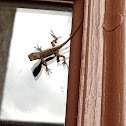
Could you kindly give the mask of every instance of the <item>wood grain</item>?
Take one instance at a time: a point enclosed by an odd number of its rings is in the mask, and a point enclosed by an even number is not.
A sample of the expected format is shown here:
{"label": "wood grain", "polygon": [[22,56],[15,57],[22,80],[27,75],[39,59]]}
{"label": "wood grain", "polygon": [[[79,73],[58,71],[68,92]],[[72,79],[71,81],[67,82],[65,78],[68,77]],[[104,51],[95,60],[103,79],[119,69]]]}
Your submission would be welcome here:
{"label": "wood grain", "polygon": [[[82,39],[82,29],[83,25],[81,25],[81,28],[79,30],[72,39],[71,41],[70,54],[70,60],[69,71],[68,84],[67,101],[66,115],[66,119],[65,126],[76,126],[77,122],[78,106],[79,91],[80,77],[80,72],[81,56]],[[72,32],[75,31],[78,26],[82,20],[83,18],[83,9],[84,5],[83,0],[76,0],[73,7],[73,15],[72,28]]]}
{"label": "wood grain", "polygon": [[124,108],[126,107],[126,95],[125,91],[126,87],[125,85],[126,81],[125,76],[126,75],[125,60],[126,51],[125,46],[125,1],[121,0],[94,0],[96,1],[89,0],[85,0],[84,7],[84,15],[82,49],[80,81],[79,97],[78,110],[78,116],[77,125],[80,126],[126,126],[125,122],[126,118],[125,114],[126,112]]}
{"label": "wood grain", "polygon": [[[74,4],[74,0],[22,0],[24,1],[29,1],[42,2],[50,2],[61,3],[70,4]],[[20,0],[20,1],[21,1],[21,0]]]}

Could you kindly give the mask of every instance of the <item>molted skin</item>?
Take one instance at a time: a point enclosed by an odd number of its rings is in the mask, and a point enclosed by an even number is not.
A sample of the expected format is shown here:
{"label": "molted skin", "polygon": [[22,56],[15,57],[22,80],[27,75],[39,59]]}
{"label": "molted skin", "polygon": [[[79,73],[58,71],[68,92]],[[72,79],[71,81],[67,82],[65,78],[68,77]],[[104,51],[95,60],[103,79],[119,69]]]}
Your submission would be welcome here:
{"label": "molted skin", "polygon": [[40,59],[40,52],[35,52],[30,54],[29,53],[28,57],[30,61],[38,59]]}
{"label": "molted skin", "polygon": [[57,47],[53,47],[45,50],[44,51],[34,52],[28,55],[28,57],[30,61],[43,58],[47,57],[58,52],[59,46],[55,46]]}
{"label": "molted skin", "polygon": [[66,41],[61,44],[57,46],[54,45],[56,44],[54,44],[58,38],[53,34],[52,36],[55,38],[51,43],[53,47],[45,50],[43,51],[40,49],[42,48],[37,46],[37,50],[40,52],[34,52],[28,55],[29,60],[32,61],[37,59],[41,59],[41,60],[44,64],[46,66],[46,70],[48,73],[48,75],[50,71],[49,70],[47,66],[47,64],[45,60],[44,59],[44,58],[49,56],[53,54],[55,54],[55,56],[60,57],[62,57],[64,60],[63,65],[66,65],[67,64],[65,60],[65,56],[59,54],[59,49],[61,48],[73,37],[80,27],[82,23],[82,20],[77,28],[70,36]]}
{"label": "molted skin", "polygon": [[[61,48],[73,37],[80,27],[82,23],[82,21],[81,21],[78,27],[70,36],[66,41],[61,44],[57,46],[55,46],[51,48],[47,49],[43,51],[40,49],[39,48],[40,51],[39,52],[35,52],[28,55],[28,57],[30,60],[30,61],[38,59],[41,59],[49,56],[53,54],[57,55],[59,51],[60,47]],[[57,39],[57,38],[53,41],[54,43]],[[63,57],[62,55],[61,57]]]}

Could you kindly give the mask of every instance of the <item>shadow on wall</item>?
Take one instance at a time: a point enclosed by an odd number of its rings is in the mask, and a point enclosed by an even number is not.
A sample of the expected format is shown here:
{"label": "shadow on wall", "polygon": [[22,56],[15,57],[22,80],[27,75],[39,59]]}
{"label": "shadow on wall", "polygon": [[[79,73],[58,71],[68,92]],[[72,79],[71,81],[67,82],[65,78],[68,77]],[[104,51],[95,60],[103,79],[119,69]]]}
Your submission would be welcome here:
{"label": "shadow on wall", "polygon": [[1,110],[2,94],[3,93],[4,81],[6,71],[7,65],[8,56],[10,43],[12,35],[13,30],[13,26],[15,14],[15,10],[10,10],[10,9],[6,7],[7,8],[0,7],[0,74],[1,72],[0,77],[0,112]]}

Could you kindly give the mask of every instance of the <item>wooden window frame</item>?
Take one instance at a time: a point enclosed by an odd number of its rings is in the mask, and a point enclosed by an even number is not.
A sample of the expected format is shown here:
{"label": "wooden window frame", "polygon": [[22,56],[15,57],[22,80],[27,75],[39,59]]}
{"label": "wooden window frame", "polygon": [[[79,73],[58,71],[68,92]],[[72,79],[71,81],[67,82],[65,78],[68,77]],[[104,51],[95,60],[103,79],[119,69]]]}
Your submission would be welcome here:
{"label": "wooden window frame", "polygon": [[[126,65],[125,60],[125,25],[126,27],[124,19],[126,18],[125,11],[125,1],[115,0],[76,0],[71,2],[66,0],[48,0],[48,2],[43,0],[22,0],[28,2],[38,2],[36,3],[45,2],[48,4],[53,4],[51,3],[69,5],[73,7],[72,31],[74,31],[82,19],[84,19],[83,24],[75,36],[72,38],[70,50],[70,61],[68,81],[67,101],[66,112],[66,117],[65,126],[82,126],[86,125],[97,126],[101,125],[102,126],[121,126],[125,125],[126,121],[125,111],[124,107],[126,106],[125,97],[125,85],[126,81],[125,76],[126,74],[125,69]],[[113,18],[115,14],[117,16],[116,20],[108,20],[112,17]],[[83,33],[83,38],[81,37]],[[16,1],[22,1],[18,0]]]}
{"label": "wooden window frame", "polygon": [[[83,25],[82,25],[78,32],[75,35],[72,39],[71,41],[70,54],[70,60],[69,64],[70,64],[69,68],[68,83],[67,99],[66,112],[65,126],[71,126],[69,125],[76,126],[77,122],[78,107],[79,91],[80,75],[81,57],[81,51],[82,43],[81,45],[82,35],[82,31]],[[34,5],[34,2],[40,4],[44,2],[44,3],[49,5],[50,4],[57,5],[70,6],[73,8],[73,12],[72,27],[72,31],[73,31],[78,27],[79,23],[83,20],[84,0],[75,0],[77,1],[71,0],[12,0],[11,2],[22,2],[33,3]],[[42,125],[40,124],[28,123],[24,123],[12,122],[10,123],[6,121],[0,121],[0,124],[5,125],[10,125],[10,126],[14,124],[19,125]],[[3,0],[5,1],[7,0]],[[4,6],[6,6],[5,4]]]}

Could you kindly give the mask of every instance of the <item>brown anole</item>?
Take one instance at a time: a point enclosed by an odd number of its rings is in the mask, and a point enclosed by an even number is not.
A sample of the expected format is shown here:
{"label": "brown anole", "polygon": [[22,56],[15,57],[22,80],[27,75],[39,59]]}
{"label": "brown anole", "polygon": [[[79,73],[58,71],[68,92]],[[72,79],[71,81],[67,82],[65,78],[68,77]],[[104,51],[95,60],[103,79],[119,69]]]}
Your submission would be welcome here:
{"label": "brown anole", "polygon": [[70,36],[66,41],[59,45],[55,46],[56,40],[58,40],[59,37],[56,37],[52,31],[52,34],[51,34],[54,38],[54,40],[50,43],[52,44],[52,48],[51,48],[44,50],[40,50],[42,49],[37,46],[37,48],[35,48],[39,51],[38,52],[34,52],[28,55],[29,60],[32,61],[37,59],[41,59],[41,60],[44,64],[46,67],[46,72],[50,72],[49,71],[46,61],[43,59],[53,54],[57,56],[58,57],[63,57],[64,61],[63,64],[65,65],[66,64],[66,60],[65,56],[59,54],[59,49],[60,49],[73,37],[80,27],[82,23],[81,21],[79,25],[77,28],[74,32],[70,34]]}

